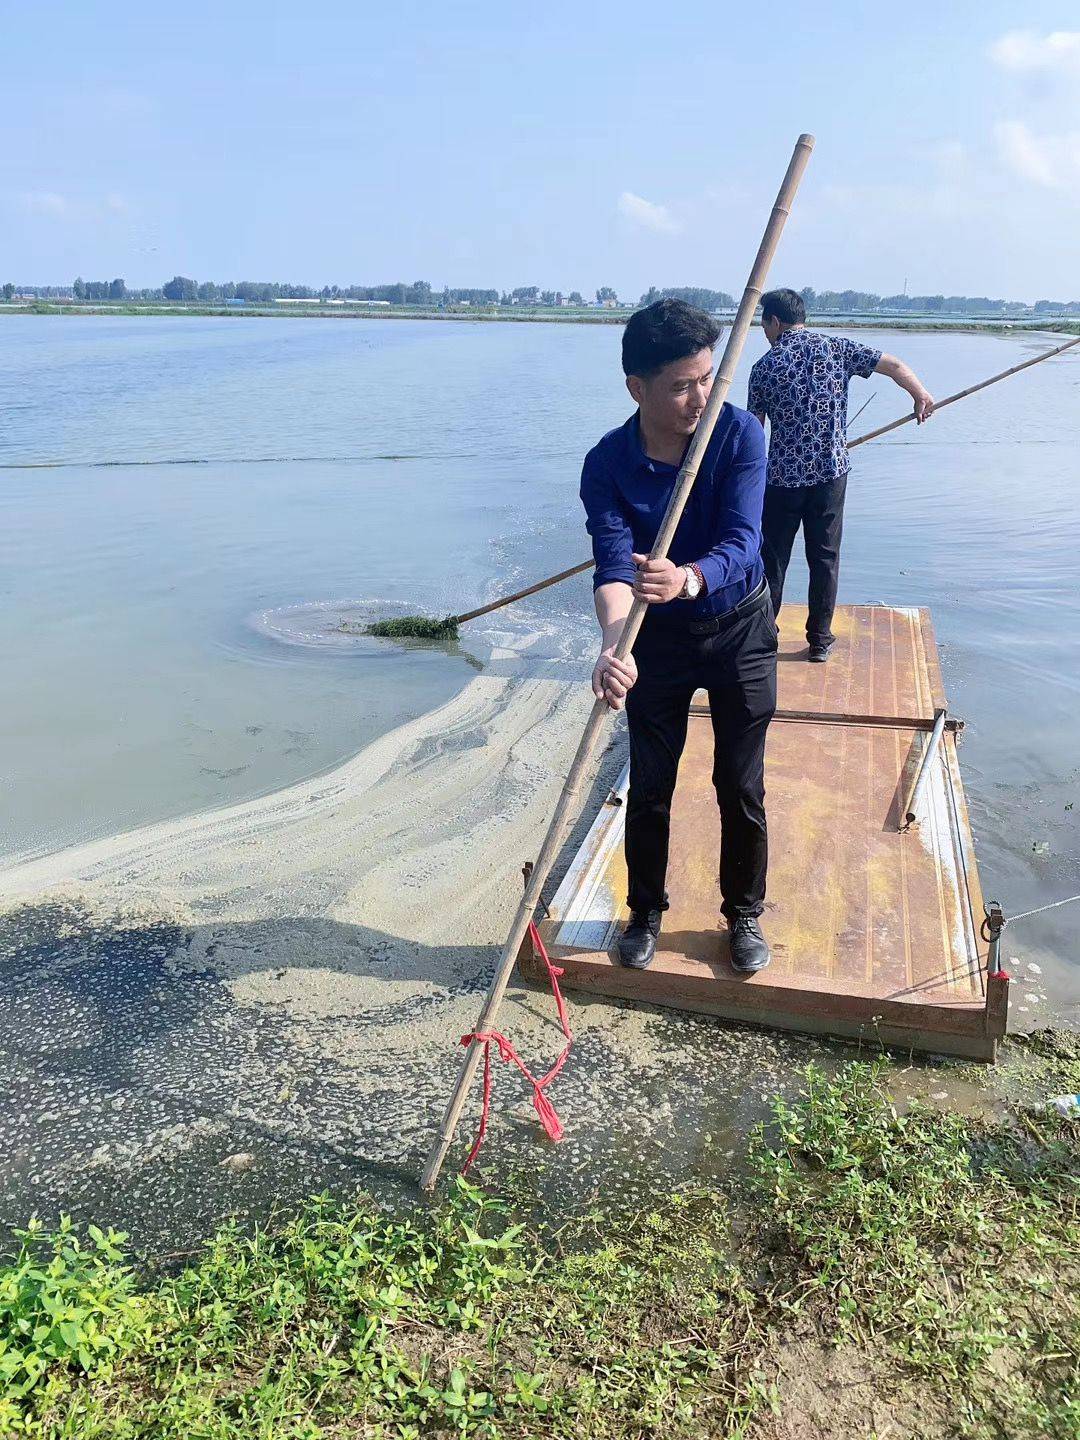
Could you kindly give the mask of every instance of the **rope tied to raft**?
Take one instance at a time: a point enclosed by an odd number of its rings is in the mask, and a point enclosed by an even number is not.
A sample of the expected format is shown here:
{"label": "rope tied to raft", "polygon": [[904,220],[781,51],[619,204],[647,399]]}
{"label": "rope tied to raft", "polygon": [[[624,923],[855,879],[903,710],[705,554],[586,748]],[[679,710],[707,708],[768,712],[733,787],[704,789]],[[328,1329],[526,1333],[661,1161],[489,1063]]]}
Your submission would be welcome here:
{"label": "rope tied to raft", "polygon": [[533,1088],[533,1105],[546,1133],[552,1141],[558,1143],[563,1138],[564,1132],[561,1120],[545,1092],[563,1068],[571,1050],[573,1042],[566,1005],[558,982],[564,971],[551,961],[535,923],[530,921],[528,934],[533,945],[544,962],[552,988],[560,1024],[566,1043],[552,1067],[544,1076],[537,1078],[524,1063],[507,1037],[498,1031],[472,1032],[461,1037],[460,1045],[482,1044],[484,1052],[483,1086],[481,1116],[475,1140],[461,1172],[465,1176],[475,1161],[483,1144],[490,1114],[492,1091],[491,1046],[496,1044],[501,1061],[514,1064]]}
{"label": "rope tied to raft", "polygon": [[994,901],[986,906],[986,915],[980,928],[981,937],[987,941],[991,939],[995,928],[991,915],[992,908],[997,910],[996,921],[997,934],[1003,933],[1007,927],[1021,920],[1080,901],[1080,894],[1076,894],[1015,915],[1004,916]]}
{"label": "rope tied to raft", "polygon": [[1008,916],[1005,921],[1005,925],[1013,924],[1017,921],[1066,905],[1080,901],[1080,893],[1069,897],[1056,901],[1016,915]]}
{"label": "rope tied to raft", "polygon": [[984,918],[980,927],[980,936],[989,946],[987,957],[987,974],[993,979],[1008,981],[1010,977],[1000,963],[1000,939],[1009,924],[1079,901],[1080,893],[1012,916],[1006,917],[999,902],[991,900],[984,904]]}

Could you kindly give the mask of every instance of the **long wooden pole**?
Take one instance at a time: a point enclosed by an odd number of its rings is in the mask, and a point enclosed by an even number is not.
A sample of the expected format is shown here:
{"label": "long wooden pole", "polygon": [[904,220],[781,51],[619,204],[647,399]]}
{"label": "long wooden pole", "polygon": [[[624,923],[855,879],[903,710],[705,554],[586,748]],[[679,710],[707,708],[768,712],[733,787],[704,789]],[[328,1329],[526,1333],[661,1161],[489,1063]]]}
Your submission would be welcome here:
{"label": "long wooden pole", "polygon": [[[580,573],[593,568],[594,562],[591,558],[520,591],[492,602],[475,610],[453,617],[458,624],[471,620],[523,598]],[[1055,348],[1044,352],[935,403],[935,413],[943,408],[1047,359],[1058,355],[1080,343],[1080,335]],[[850,450],[913,421],[915,413],[911,412],[879,428],[848,442],[847,448]]]}
{"label": "long wooden pole", "polygon": [[510,595],[503,597],[471,611],[452,617],[457,624],[469,621],[526,597],[594,567],[595,561],[591,558]]}
{"label": "long wooden pole", "polygon": [[[993,384],[1080,344],[1080,335],[1057,347],[1039,354],[935,403],[934,413]],[[850,450],[915,420],[913,411],[847,443]]]}
{"label": "long wooden pole", "polygon": [[[723,353],[709,399],[676,480],[675,487],[649,558],[665,558],[696,478],[700,463],[727,395],[780,237],[814,145],[813,136],[802,134],[796,144],[767,225]],[[474,1031],[481,1034],[492,1029],[520,948],[545,883],[573,818],[575,803],[597,741],[609,714],[606,700],[596,700],[508,936]],[[467,1048],[443,1118],[422,1175],[421,1185],[428,1190],[435,1185],[453,1137],[481,1056],[481,1046],[474,1043]],[[635,642],[648,605],[635,599],[614,652],[616,657],[624,660]]]}

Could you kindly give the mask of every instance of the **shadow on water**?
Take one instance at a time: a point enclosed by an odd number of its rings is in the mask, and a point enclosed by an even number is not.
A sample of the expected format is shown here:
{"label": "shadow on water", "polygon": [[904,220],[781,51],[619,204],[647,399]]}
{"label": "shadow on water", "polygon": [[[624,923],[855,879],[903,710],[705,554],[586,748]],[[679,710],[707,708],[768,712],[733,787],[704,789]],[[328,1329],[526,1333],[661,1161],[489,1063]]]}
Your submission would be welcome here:
{"label": "shadow on water", "polygon": [[[398,647],[407,652],[426,651],[438,651],[452,659],[461,659],[469,668],[482,673],[487,667],[483,659],[465,646],[457,635],[436,638],[426,638],[402,636],[386,637],[366,637],[372,644]],[[348,632],[355,635],[363,632]]]}

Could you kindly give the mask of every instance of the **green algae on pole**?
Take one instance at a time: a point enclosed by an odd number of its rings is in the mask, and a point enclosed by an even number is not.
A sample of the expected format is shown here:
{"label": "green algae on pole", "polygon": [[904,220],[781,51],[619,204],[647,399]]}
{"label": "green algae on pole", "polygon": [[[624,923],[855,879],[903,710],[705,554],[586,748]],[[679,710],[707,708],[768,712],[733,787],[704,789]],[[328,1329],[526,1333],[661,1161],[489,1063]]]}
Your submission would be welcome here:
{"label": "green algae on pole", "polygon": [[455,638],[460,625],[531,595],[592,568],[594,563],[591,558],[514,593],[462,614],[448,616],[439,621],[423,616],[402,616],[375,622],[354,633],[391,638],[408,638],[438,640]]}
{"label": "green algae on pole", "polygon": [[408,638],[437,641],[457,638],[459,617],[448,616],[441,620],[417,615],[385,619],[374,622],[352,632],[370,636],[386,638]]}

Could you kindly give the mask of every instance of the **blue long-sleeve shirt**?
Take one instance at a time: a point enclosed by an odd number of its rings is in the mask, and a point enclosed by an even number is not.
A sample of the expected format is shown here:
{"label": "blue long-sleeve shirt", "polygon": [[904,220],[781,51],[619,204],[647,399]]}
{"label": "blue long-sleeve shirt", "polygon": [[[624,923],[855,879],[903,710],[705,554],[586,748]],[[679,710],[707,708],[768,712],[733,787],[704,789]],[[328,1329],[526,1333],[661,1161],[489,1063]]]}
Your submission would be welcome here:
{"label": "blue long-sleeve shirt", "polygon": [[[762,582],[761,525],[767,458],[764,431],[754,415],[725,403],[717,421],[668,555],[675,565],[698,564],[705,580],[706,592],[694,600],[676,600],[650,607],[650,614],[681,621],[722,614],[744,599]],[[642,447],[637,412],[620,427],[606,434],[584,459],[580,492],[593,545],[595,565],[593,587],[616,581],[633,584],[637,573],[631,554],[651,551],[673,490],[679,467],[648,458]]]}

